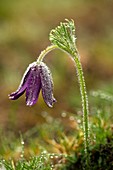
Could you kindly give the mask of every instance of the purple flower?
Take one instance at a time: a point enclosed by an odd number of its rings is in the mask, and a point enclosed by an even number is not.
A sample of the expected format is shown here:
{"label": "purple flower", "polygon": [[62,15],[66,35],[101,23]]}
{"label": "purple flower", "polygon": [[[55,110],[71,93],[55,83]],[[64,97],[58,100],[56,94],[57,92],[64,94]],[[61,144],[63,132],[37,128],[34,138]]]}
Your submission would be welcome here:
{"label": "purple flower", "polygon": [[32,62],[34,63],[30,64],[24,74],[20,84],[17,90],[9,95],[9,99],[14,100],[18,99],[26,90],[26,105],[31,106],[35,104],[37,102],[40,91],[42,91],[42,95],[45,102],[49,107],[52,107],[54,102],[56,102],[56,100],[53,96],[53,82],[51,73],[49,69],[46,65],[45,63],[41,62],[38,65],[36,62]]}

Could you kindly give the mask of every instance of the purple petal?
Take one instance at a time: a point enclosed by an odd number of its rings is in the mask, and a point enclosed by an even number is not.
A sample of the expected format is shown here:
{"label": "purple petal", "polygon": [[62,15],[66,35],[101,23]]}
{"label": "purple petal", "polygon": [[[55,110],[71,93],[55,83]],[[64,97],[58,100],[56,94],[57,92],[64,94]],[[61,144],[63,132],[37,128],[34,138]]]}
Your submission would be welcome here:
{"label": "purple petal", "polygon": [[32,67],[36,65],[36,62],[35,62],[31,64],[30,64],[24,74],[21,81],[19,86],[17,90],[9,95],[9,99],[14,100],[18,99],[25,91],[25,90],[27,86],[27,81],[31,70],[31,66]]}
{"label": "purple petal", "polygon": [[9,99],[14,100],[18,99],[25,91],[26,90],[22,88],[21,90],[20,88],[21,92],[20,91],[16,92],[14,92],[8,95],[9,97]]}
{"label": "purple petal", "polygon": [[42,88],[41,86],[42,90],[42,95],[45,102],[49,107],[52,107],[54,102],[56,102],[56,100],[53,96],[53,82],[51,73],[49,69],[46,65],[46,63],[45,65],[42,61],[39,67],[40,72],[41,84]]}
{"label": "purple petal", "polygon": [[27,82],[26,95],[26,105],[30,106],[35,104],[37,101],[41,87],[41,83],[40,76],[38,69],[38,66],[32,68]]}

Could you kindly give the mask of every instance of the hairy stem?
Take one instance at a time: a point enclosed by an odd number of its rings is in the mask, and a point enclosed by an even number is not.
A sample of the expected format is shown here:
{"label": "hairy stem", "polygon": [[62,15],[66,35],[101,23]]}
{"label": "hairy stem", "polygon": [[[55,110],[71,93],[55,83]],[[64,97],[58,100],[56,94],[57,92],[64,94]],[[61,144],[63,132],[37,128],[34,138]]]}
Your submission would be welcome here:
{"label": "hairy stem", "polygon": [[44,57],[51,51],[57,48],[59,48],[55,45],[51,45],[49,46],[44,50],[41,52],[37,60],[37,63],[43,61]]}
{"label": "hairy stem", "polygon": [[[81,98],[82,102],[83,118],[83,127],[84,139],[84,143],[86,158],[86,164],[88,168],[89,161],[89,157],[88,153],[89,147],[89,125],[88,116],[89,112],[88,107],[88,100],[86,88],[84,77],[82,69],[82,67],[79,56],[78,52],[77,52],[72,56],[71,54],[72,59],[73,58],[76,65],[77,72],[78,76],[78,79],[80,87]],[[58,49],[58,46],[54,45],[50,45],[52,46],[48,46],[45,50],[42,51],[37,60],[37,62],[39,62],[43,61],[44,57],[51,51],[55,49]],[[61,50],[65,52],[65,51],[61,49]]]}
{"label": "hairy stem", "polygon": [[89,148],[89,125],[88,116],[89,112],[88,107],[88,100],[86,88],[84,77],[82,69],[82,66],[80,60],[79,55],[77,52],[74,57],[74,60],[76,64],[77,71],[79,84],[80,84],[80,90],[82,103],[83,115],[83,124],[84,140],[85,151],[86,157],[86,163],[88,166],[89,159],[88,150],[89,150],[88,146]]}

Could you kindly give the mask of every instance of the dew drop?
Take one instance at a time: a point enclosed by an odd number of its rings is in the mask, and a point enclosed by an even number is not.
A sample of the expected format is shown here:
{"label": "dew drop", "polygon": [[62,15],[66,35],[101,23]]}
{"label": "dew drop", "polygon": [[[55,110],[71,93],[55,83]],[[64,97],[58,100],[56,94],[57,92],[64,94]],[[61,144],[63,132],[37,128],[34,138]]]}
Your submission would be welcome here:
{"label": "dew drop", "polygon": [[67,115],[67,113],[66,112],[62,112],[61,115],[64,119]]}
{"label": "dew drop", "polygon": [[81,122],[80,118],[79,120],[78,118],[77,123],[79,123],[80,125]]}
{"label": "dew drop", "polygon": [[52,155],[49,157],[52,159],[55,157]]}
{"label": "dew drop", "polygon": [[74,116],[70,116],[69,118],[72,122],[74,120]]}
{"label": "dew drop", "polygon": [[24,145],[24,141],[21,141],[21,144]]}

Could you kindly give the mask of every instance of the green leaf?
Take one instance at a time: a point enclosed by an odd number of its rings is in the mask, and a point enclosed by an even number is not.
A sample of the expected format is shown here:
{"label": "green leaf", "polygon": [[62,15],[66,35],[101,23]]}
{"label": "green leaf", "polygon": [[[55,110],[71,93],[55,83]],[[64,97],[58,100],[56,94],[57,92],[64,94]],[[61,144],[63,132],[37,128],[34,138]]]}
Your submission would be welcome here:
{"label": "green leaf", "polygon": [[77,52],[76,46],[75,43],[76,38],[75,33],[75,28],[74,21],[72,20],[69,21],[67,18],[64,23],[61,22],[59,26],[58,26],[54,29],[52,29],[50,33],[49,38],[52,44],[57,45],[57,47],[64,51],[68,53],[72,56]]}

